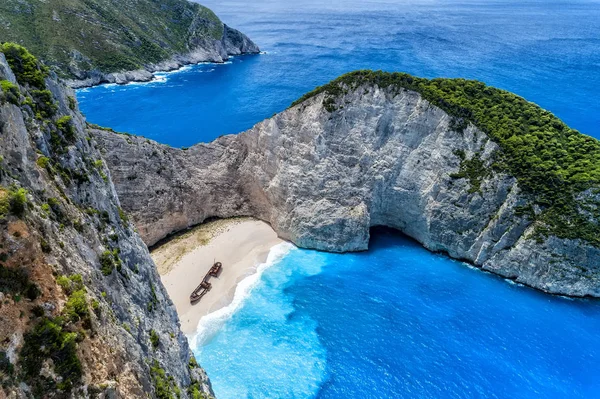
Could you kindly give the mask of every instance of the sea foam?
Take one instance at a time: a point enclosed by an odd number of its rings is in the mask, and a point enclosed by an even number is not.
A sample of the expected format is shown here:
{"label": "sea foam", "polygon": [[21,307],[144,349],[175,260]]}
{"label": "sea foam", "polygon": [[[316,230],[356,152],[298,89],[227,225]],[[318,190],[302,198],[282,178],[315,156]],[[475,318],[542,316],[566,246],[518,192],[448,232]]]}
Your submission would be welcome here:
{"label": "sea foam", "polygon": [[278,262],[295,247],[292,243],[284,242],[272,247],[265,262],[259,265],[255,273],[245,278],[237,285],[233,300],[229,305],[207,315],[200,319],[195,336],[189,337],[192,348],[197,348],[207,343],[216,334],[238,309],[240,309],[244,302],[250,295],[252,291],[259,282],[264,271]]}

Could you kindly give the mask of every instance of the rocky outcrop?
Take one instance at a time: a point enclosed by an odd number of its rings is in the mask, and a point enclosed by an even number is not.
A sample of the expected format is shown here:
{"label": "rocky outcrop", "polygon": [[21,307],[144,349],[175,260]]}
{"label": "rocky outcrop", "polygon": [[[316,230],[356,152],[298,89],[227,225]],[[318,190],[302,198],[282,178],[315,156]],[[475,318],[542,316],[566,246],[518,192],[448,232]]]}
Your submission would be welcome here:
{"label": "rocky outcrop", "polygon": [[143,69],[123,72],[104,73],[97,69],[91,70],[71,70],[78,75],[78,79],[69,79],[65,82],[74,89],[94,86],[99,84],[108,83],[124,84],[132,82],[144,82],[153,81],[155,72],[164,72],[176,70],[184,66],[206,62],[223,63],[233,56],[257,54],[261,51],[258,46],[244,34],[223,24],[223,35],[220,40],[202,37],[191,42],[192,49],[188,52],[177,54],[168,60],[157,63],[146,64]]}
{"label": "rocky outcrop", "polygon": [[154,72],[173,70],[185,65],[203,62],[223,62],[233,55],[259,53],[259,48],[243,34],[227,26],[209,9],[195,2],[184,0],[171,0],[167,1],[145,0],[126,1],[120,0],[74,0],[64,1],[8,0],[0,3],[0,36],[3,42],[14,42],[24,46],[49,66],[73,88],[91,86],[103,83],[121,83],[152,80]]}
{"label": "rocky outcrop", "polygon": [[154,397],[173,397],[178,391],[183,399],[212,391],[204,371],[195,364],[186,338],[180,331],[177,313],[163,286],[147,248],[122,210],[108,170],[94,139],[88,135],[84,119],[79,111],[72,91],[52,78],[36,84],[30,76],[43,75],[43,70],[29,64],[27,74],[14,75],[4,56],[0,52],[0,128],[0,292],[0,397],[17,398],[33,397],[56,398],[131,398]]}
{"label": "rocky outcrop", "polygon": [[[370,227],[388,226],[399,230],[418,241],[431,251],[441,252],[527,285],[552,293],[574,296],[600,296],[600,249],[586,242],[534,235],[534,223],[522,209],[528,202],[515,178],[490,167],[500,148],[472,123],[463,130],[453,128],[454,119],[414,91],[363,85],[356,88],[343,90],[335,100],[337,108],[332,110],[331,99],[320,93],[236,136],[222,137],[209,144],[199,144],[186,150],[170,148],[143,138],[96,130],[90,133],[101,143],[121,204],[131,215],[144,241],[150,245],[171,233],[199,223],[208,218],[250,215],[269,222],[281,237],[303,247],[336,252],[364,250],[368,248]],[[486,171],[475,184],[460,173],[464,160],[477,160]]]}

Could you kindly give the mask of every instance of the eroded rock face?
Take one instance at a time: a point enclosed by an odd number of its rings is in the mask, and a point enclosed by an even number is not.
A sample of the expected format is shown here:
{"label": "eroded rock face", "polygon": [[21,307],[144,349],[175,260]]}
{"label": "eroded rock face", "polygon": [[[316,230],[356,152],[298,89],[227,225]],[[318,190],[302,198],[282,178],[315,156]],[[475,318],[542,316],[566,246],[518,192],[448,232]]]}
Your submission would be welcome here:
{"label": "eroded rock face", "polygon": [[[380,225],[393,227],[414,238],[430,250],[444,252],[453,258],[465,260],[482,268],[549,292],[577,296],[600,296],[600,250],[582,242],[549,238],[540,242],[532,239],[532,222],[516,211],[527,202],[514,177],[495,172],[489,167],[499,147],[472,124],[461,133],[450,129],[451,117],[416,93],[408,90],[392,91],[363,86],[337,98],[335,112],[323,105],[324,95],[316,96],[236,136],[225,136],[209,144],[199,144],[187,150],[173,149],[140,137],[126,136],[104,131],[94,131],[93,135],[101,142],[122,205],[132,216],[144,241],[150,245],[169,234],[201,222],[209,217],[254,216],[269,222],[281,237],[303,247],[337,252],[366,250],[368,246],[370,227]],[[487,171],[476,188],[469,179],[452,176],[460,170],[461,159],[482,159]]]}
{"label": "eroded rock face", "polygon": [[[46,79],[45,86],[53,94],[50,100],[58,106],[51,116],[42,117],[23,101],[32,89],[19,83],[0,52],[0,80],[5,79],[16,85],[19,95],[13,102],[1,98],[0,106],[0,195],[4,196],[9,187],[27,189],[27,203],[20,215],[0,213],[0,266],[23,271],[39,290],[37,298],[17,300],[14,292],[2,292],[0,308],[0,352],[7,354],[15,371],[13,375],[0,373],[0,397],[21,398],[29,397],[120,398],[156,397],[157,381],[150,367],[164,371],[172,394],[176,385],[185,399],[189,396],[188,388],[193,385],[200,392],[212,394],[208,379],[201,368],[189,366],[192,355],[186,338],[180,331],[177,313],[163,286],[146,246],[120,209],[119,201],[108,170],[95,141],[88,135],[83,117],[77,108],[72,91],[56,80]],[[45,321],[50,320],[65,331],[80,334],[77,343],[77,358],[81,365],[81,373],[73,373],[71,390],[59,391],[61,381],[50,359],[38,358],[33,360],[44,363],[40,376],[24,372],[24,337]],[[65,321],[64,312],[70,294],[57,280],[80,275],[83,293],[86,323],[75,320]],[[103,260],[108,250],[120,263],[112,262],[108,269]],[[58,129],[60,119],[73,130]]]}

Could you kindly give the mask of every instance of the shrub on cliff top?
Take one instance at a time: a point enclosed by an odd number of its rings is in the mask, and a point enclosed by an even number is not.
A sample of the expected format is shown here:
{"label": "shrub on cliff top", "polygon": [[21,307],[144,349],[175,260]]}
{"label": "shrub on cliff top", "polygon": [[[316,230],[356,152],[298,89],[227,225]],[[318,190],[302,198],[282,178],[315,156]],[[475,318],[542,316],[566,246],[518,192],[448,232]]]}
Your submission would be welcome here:
{"label": "shrub on cliff top", "polygon": [[600,247],[600,204],[589,194],[581,195],[581,193],[600,189],[600,141],[571,129],[551,113],[512,93],[488,86],[478,81],[459,79],[424,79],[401,73],[388,73],[380,71],[357,71],[345,75],[308,93],[291,105],[297,105],[318,94],[325,93],[324,105],[331,111],[335,111],[336,98],[360,86],[377,86],[383,89],[396,90],[407,89],[419,93],[432,104],[440,108],[454,118],[452,125],[458,133],[466,127],[465,121],[471,122],[490,137],[502,150],[495,166],[518,179],[520,186],[543,211],[536,218],[540,223],[537,232],[569,239],[580,239]]}
{"label": "shrub on cliff top", "polygon": [[42,89],[46,88],[45,79],[48,75],[49,69],[43,65],[24,47],[14,43],[4,43],[0,46],[0,50],[4,53],[8,63],[20,83],[25,84]]}

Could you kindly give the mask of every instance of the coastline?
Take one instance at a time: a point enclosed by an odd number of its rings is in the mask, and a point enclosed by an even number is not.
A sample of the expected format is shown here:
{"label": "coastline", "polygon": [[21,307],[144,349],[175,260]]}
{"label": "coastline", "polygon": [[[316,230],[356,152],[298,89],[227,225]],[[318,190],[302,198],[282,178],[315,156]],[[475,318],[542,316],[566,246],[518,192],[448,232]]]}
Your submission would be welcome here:
{"label": "coastline", "polygon": [[177,72],[187,67],[203,64],[212,64],[219,65],[228,63],[232,58],[241,56],[258,55],[263,53],[258,51],[231,55],[221,59],[211,59],[183,61],[178,58],[174,58],[155,65],[151,65],[144,69],[105,74],[100,72],[96,73],[94,71],[90,72],[92,76],[85,79],[69,79],[65,80],[67,86],[74,90],[84,89],[104,85],[116,84],[117,85],[126,85],[132,83],[150,83],[157,80],[157,75]]}
{"label": "coastline", "polygon": [[[170,240],[151,251],[151,255],[156,264],[163,283],[177,310],[181,323],[181,330],[189,336],[195,334],[200,320],[204,316],[229,306],[233,302],[238,284],[248,277],[256,274],[260,266],[266,262],[272,249],[283,242],[267,223],[251,218],[236,218],[215,221],[204,224]],[[213,288],[195,305],[190,304],[189,295],[198,285],[213,263],[213,259],[222,262],[224,268],[218,277],[211,277],[210,282]]]}
{"label": "coastline", "polygon": [[203,63],[224,63],[234,56],[260,54],[261,50],[255,43],[242,33],[223,23],[223,35],[221,39],[204,39],[198,42],[193,50],[183,53],[175,54],[168,59],[155,63],[144,65],[141,69],[120,72],[104,73],[98,70],[80,71],[77,75],[78,79],[66,79],[65,83],[72,89],[81,89],[112,83],[120,85],[135,82],[149,82],[155,79],[155,73],[174,71],[183,67]]}

